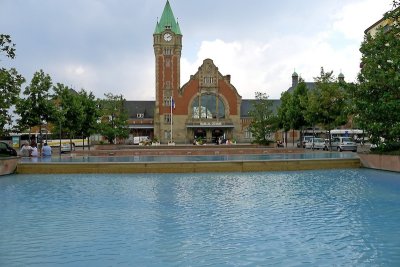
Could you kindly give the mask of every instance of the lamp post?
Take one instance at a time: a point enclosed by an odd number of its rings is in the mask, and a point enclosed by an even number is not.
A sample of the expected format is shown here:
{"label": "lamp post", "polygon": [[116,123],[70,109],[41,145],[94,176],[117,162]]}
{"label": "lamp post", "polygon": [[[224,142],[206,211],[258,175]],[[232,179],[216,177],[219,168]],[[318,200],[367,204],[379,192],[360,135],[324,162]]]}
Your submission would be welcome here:
{"label": "lamp post", "polygon": [[61,158],[61,150],[62,140],[61,142],[62,138],[62,106],[59,106],[59,155]]}
{"label": "lamp post", "polygon": [[112,127],[113,131],[112,129],[114,137],[113,142],[113,144],[116,144],[116,136],[115,129],[114,118],[115,114],[113,112],[112,117]]}

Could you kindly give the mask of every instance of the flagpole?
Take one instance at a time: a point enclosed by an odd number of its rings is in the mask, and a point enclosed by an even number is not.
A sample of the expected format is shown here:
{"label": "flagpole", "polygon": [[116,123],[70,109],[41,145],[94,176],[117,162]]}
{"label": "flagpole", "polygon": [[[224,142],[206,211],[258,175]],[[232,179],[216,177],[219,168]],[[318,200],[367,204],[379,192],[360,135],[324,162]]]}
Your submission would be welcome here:
{"label": "flagpole", "polygon": [[172,111],[173,107],[173,99],[171,95],[170,100],[170,134],[171,132],[170,138],[170,142],[172,145],[173,126],[172,128],[173,122],[172,122],[173,120],[173,115]]}

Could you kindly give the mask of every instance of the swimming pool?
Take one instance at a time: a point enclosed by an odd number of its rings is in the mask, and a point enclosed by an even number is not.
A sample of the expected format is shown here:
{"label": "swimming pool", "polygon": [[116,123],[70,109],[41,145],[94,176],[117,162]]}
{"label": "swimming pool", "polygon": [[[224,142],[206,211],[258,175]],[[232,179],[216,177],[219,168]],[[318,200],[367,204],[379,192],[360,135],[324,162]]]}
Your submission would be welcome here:
{"label": "swimming pool", "polygon": [[333,266],[398,266],[400,262],[400,174],[364,169],[282,172],[182,174],[56,175],[12,175],[0,179],[0,266],[218,266]]}

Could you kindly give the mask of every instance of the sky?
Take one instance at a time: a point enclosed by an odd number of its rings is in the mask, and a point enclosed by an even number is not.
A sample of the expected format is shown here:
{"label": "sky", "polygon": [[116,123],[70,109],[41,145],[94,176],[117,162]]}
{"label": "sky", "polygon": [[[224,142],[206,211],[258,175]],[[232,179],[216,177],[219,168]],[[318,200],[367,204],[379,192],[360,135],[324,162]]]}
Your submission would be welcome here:
{"label": "sky", "polygon": [[[201,0],[170,0],[171,7],[178,20],[183,37],[183,46],[181,60],[181,86],[187,82],[207,57],[212,59],[222,75],[231,75],[231,81],[243,99],[253,99],[256,92],[265,92],[272,99],[278,99],[291,85],[291,75],[295,71],[306,81],[310,82],[319,75],[321,67],[337,76],[342,72],[348,82],[356,81],[361,56],[359,49],[364,36],[364,30],[380,19],[384,13],[392,9],[392,0],[308,0],[304,1],[288,0],[273,1],[261,0]],[[9,34],[16,45],[16,58],[11,60],[0,54],[0,67],[15,67],[26,79],[23,89],[29,84],[35,72],[41,69],[52,77],[53,84],[62,83],[77,90],[83,89],[93,92],[96,97],[103,98],[105,93],[121,94],[128,100],[155,100],[155,62],[152,37],[157,20],[161,15],[167,0],[0,0],[0,33]]]}

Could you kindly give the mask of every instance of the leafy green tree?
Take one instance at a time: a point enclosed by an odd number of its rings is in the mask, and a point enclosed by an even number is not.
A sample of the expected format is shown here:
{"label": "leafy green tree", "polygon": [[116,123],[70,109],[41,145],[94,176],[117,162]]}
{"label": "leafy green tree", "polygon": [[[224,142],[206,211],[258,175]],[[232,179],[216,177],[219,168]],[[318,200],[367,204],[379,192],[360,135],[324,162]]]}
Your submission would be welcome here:
{"label": "leafy green tree", "polygon": [[400,14],[399,1],[394,1],[394,5],[395,9],[385,14],[385,18],[394,22],[398,22],[382,28],[377,32],[375,36],[366,35],[360,49],[362,56],[362,68],[358,76],[358,85],[352,90],[354,105],[354,119],[359,123],[364,126],[366,131],[370,136],[370,141],[378,145],[383,151],[388,150],[392,150],[399,143],[400,131],[400,36]]}
{"label": "leafy green tree", "polygon": [[[98,121],[100,117],[100,112],[98,108],[98,103],[95,98],[95,97],[92,92],[86,92],[83,88],[79,93],[81,104],[82,102],[83,112],[83,122],[81,131],[82,133],[82,138],[89,138],[91,134],[97,133],[98,129]],[[89,142],[88,140],[88,144],[89,146]]]}
{"label": "leafy green tree", "polygon": [[55,94],[56,92],[54,101],[57,102],[58,116],[63,116],[56,119],[62,122],[61,126],[63,131],[70,139],[75,138],[79,134],[81,134],[83,126],[84,118],[84,107],[83,107],[80,95],[74,90],[63,84],[59,83],[54,87]]}
{"label": "leafy green tree", "polygon": [[324,68],[321,68],[321,72],[319,77],[315,78],[316,84],[316,92],[319,92],[320,110],[319,115],[318,122],[322,124],[326,130],[330,130],[338,126],[345,124],[348,120],[348,116],[347,107],[348,103],[346,100],[346,93],[344,89],[344,82],[340,82],[333,74],[333,72],[324,72]]}
{"label": "leafy green tree", "polygon": [[254,138],[254,142],[259,144],[266,145],[272,142],[269,138],[273,132],[277,129],[278,121],[277,117],[274,113],[272,109],[272,101],[268,99],[268,94],[260,92],[256,92],[255,97],[256,99],[251,108],[249,114],[252,118],[249,128]]}
{"label": "leafy green tree", "polygon": [[[7,124],[11,126],[12,118],[10,112],[10,108],[14,106],[17,103],[21,89],[22,84],[25,82],[25,78],[18,74],[17,70],[13,68],[10,69],[0,68],[0,135],[5,135],[5,130],[4,128]],[[12,59],[15,57],[15,44],[13,44],[9,35],[0,34],[0,49],[1,53],[5,53],[5,56]]]}
{"label": "leafy green tree", "polygon": [[40,126],[49,122],[54,111],[54,104],[51,98],[51,94],[52,82],[51,77],[43,72],[43,70],[39,70],[41,71],[36,72],[33,77],[29,86],[26,87],[23,94],[26,97],[19,100],[16,106],[16,110],[20,117],[18,121],[19,128],[22,129],[29,128],[29,132],[31,132],[31,128],[35,126]]}
{"label": "leafy green tree", "polygon": [[11,36],[9,35],[4,34],[0,34],[0,51],[1,51],[5,53],[7,57],[12,58],[12,59],[15,58],[15,45],[11,40]]}
{"label": "leafy green tree", "polygon": [[285,133],[285,136],[287,136],[287,132],[291,129],[292,125],[292,121],[290,117],[290,111],[293,100],[292,101],[293,95],[288,91],[286,91],[281,94],[281,105],[279,106],[277,114],[278,126],[281,130],[282,128]]}
{"label": "leafy green tree", "polygon": [[[303,79],[300,79],[299,83],[294,89],[293,93],[288,92],[284,92],[281,97],[281,105],[278,110],[278,114],[279,122],[280,127],[287,131],[291,129],[293,130],[302,130],[302,127],[306,125],[306,121],[304,117],[304,110],[306,110],[308,98],[307,97],[307,92],[308,90],[305,83]],[[294,146],[294,139],[293,144]]]}
{"label": "leafy green tree", "polygon": [[316,88],[308,92],[308,104],[306,112],[306,118],[309,123],[314,126],[317,124],[321,125],[323,128],[329,132],[329,140],[330,138],[330,131],[336,127],[343,125],[348,121],[348,111],[346,99],[346,94],[343,86],[333,74],[333,72],[325,72],[323,68],[321,68],[320,76],[315,78]]}
{"label": "leafy green tree", "polygon": [[129,135],[129,130],[127,121],[128,117],[127,112],[124,106],[125,100],[122,95],[113,95],[112,93],[104,94],[106,98],[99,101],[100,108],[102,112],[102,119],[100,125],[100,133],[107,138],[107,139],[111,144],[115,142],[117,138],[127,138]]}
{"label": "leafy green tree", "polygon": [[289,115],[292,119],[292,129],[299,130],[300,130],[300,140],[302,139],[303,133],[303,129],[307,124],[307,122],[304,116],[304,112],[307,108],[308,104],[308,89],[304,80],[302,79],[301,78],[297,86],[294,90],[293,95],[290,112],[290,115]]}

